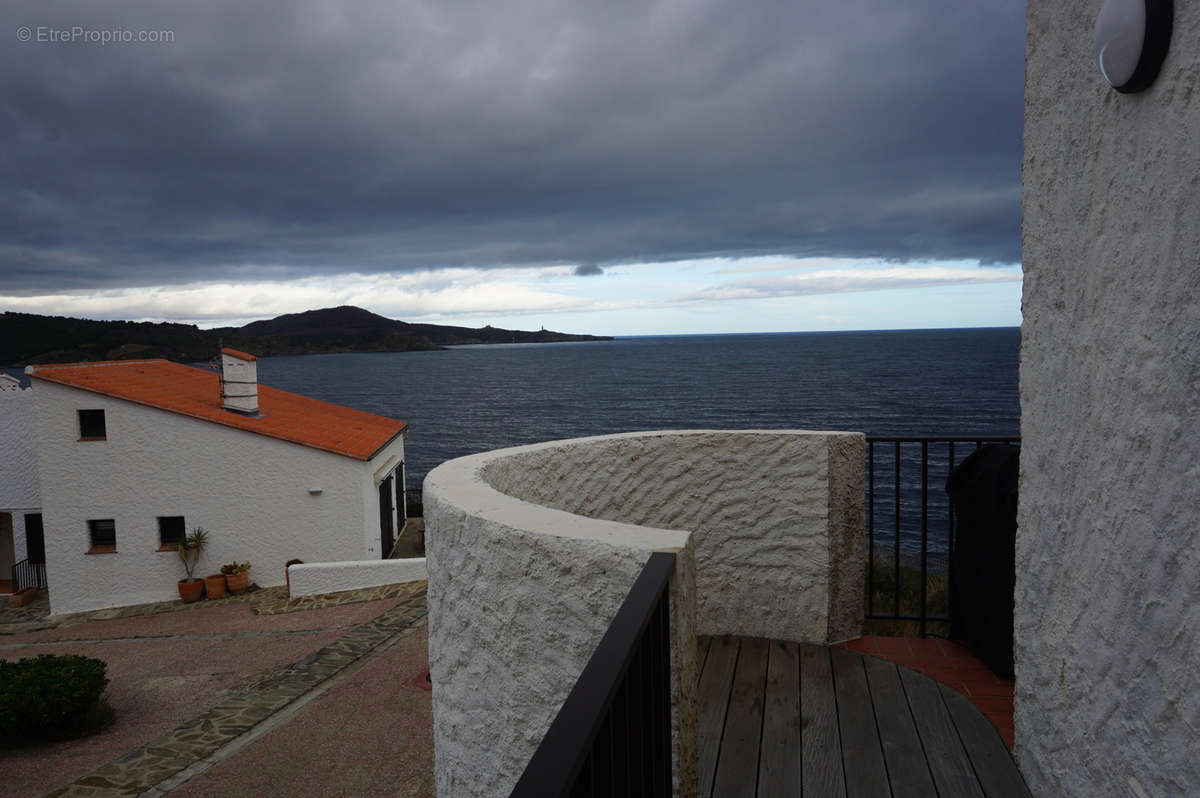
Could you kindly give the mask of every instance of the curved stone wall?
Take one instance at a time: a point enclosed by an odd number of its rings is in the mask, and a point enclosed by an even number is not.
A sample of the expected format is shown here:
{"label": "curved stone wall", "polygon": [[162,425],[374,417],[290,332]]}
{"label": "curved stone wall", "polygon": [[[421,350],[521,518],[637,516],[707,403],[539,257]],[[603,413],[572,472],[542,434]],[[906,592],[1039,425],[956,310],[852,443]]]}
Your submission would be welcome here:
{"label": "curved stone wall", "polygon": [[671,549],[679,557],[671,589],[676,795],[694,795],[696,788],[696,634],[747,634],[817,642],[856,635],[862,612],[862,510],[863,436],[853,433],[745,432],[642,432],[562,441],[485,453],[445,463],[430,473],[424,487],[437,787],[441,796],[499,795],[510,791],[651,552]]}
{"label": "curved stone wall", "polygon": [[858,636],[861,631],[863,554],[863,472],[865,438],[859,433],[776,431],[674,431],[624,434],[560,441],[517,449],[487,464],[482,476],[496,490],[532,503],[590,517],[693,532],[696,541],[698,634],[708,635],[734,634],[817,643],[833,642]]}

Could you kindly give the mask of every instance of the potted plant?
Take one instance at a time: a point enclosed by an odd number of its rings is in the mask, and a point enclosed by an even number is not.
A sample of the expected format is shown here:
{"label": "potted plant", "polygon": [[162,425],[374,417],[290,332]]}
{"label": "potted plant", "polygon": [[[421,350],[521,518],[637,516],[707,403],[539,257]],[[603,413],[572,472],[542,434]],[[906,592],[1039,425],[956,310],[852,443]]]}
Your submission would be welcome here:
{"label": "potted plant", "polygon": [[229,591],[234,594],[241,594],[247,589],[248,581],[248,571],[251,566],[250,562],[237,563],[236,561],[222,566],[221,570],[224,575]]}
{"label": "potted plant", "polygon": [[216,599],[223,598],[226,594],[226,578],[221,572],[204,576],[205,590],[206,599]]}
{"label": "potted plant", "polygon": [[180,596],[185,602],[193,602],[199,600],[203,593],[205,585],[204,580],[195,578],[193,574],[196,565],[206,546],[208,535],[207,531],[199,527],[195,527],[178,545],[178,554],[185,567],[186,578],[178,582],[178,588]]}

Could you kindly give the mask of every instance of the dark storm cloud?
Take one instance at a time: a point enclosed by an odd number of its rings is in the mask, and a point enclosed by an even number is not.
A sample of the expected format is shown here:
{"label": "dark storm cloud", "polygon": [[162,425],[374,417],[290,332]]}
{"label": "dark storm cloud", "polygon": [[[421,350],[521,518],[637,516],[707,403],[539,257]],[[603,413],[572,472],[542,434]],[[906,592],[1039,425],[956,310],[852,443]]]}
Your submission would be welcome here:
{"label": "dark storm cloud", "polygon": [[[1018,261],[1023,8],[1021,3],[864,0],[824,4],[445,2],[144,3],[87,1],[34,4],[5,16],[11,41],[0,52],[0,292],[13,293],[224,279],[279,279],[312,274],[468,265],[625,262],[761,254]],[[46,42],[43,30],[170,31],[174,42]],[[27,25],[35,40],[18,42],[18,27]]]}
{"label": "dark storm cloud", "polygon": [[579,264],[574,268],[573,272],[575,276],[596,276],[604,274],[603,268],[596,264]]}

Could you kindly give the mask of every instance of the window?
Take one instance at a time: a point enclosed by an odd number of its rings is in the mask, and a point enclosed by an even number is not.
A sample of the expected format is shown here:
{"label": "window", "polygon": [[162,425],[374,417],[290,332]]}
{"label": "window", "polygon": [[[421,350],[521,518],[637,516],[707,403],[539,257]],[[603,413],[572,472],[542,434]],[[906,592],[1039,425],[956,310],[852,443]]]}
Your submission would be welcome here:
{"label": "window", "polygon": [[106,431],[104,410],[98,409],[78,411],[80,440],[102,440],[106,438]]}
{"label": "window", "polygon": [[160,550],[174,549],[183,542],[186,534],[185,529],[185,518],[181,516],[170,516],[168,517],[158,517],[158,521],[160,541]]}
{"label": "window", "polygon": [[88,523],[91,547],[88,553],[114,553],[116,550],[115,523],[113,519],[88,520]]}

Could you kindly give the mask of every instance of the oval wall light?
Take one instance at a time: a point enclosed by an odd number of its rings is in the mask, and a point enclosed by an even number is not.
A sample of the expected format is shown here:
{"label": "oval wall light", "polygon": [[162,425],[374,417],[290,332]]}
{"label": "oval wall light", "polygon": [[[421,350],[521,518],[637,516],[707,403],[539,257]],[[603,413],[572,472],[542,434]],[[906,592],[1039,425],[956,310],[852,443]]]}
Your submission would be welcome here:
{"label": "oval wall light", "polygon": [[1094,31],[1094,54],[1103,75],[1113,88],[1122,93],[1140,92],[1150,86],[1158,75],[1169,46],[1173,22],[1173,0],[1105,0],[1097,19]]}

